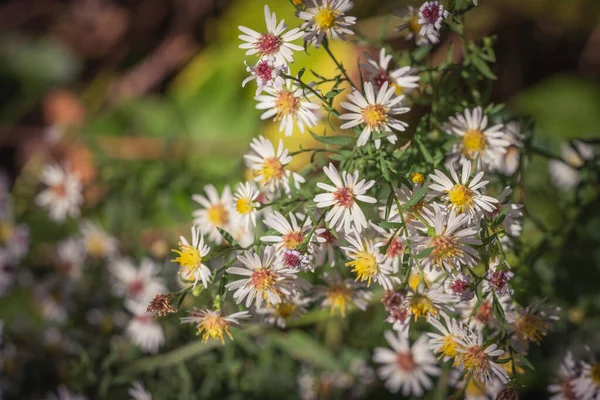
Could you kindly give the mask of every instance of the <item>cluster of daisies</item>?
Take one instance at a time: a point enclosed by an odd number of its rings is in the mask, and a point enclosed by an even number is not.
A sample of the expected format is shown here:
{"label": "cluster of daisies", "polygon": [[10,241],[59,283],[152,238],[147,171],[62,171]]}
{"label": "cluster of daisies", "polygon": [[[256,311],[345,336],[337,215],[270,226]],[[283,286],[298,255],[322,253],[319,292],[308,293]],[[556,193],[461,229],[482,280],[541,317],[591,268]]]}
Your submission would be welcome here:
{"label": "cluster of daisies", "polygon": [[[205,308],[192,310],[181,322],[195,324],[203,340],[232,338],[230,328],[245,319],[256,318],[283,328],[315,305],[343,316],[351,309],[365,310],[378,296],[389,314],[390,330],[384,334],[390,348],[376,348],[372,360],[379,365],[378,373],[392,392],[420,396],[433,387],[433,379],[441,374],[440,360],[452,364],[451,383],[464,391],[469,399],[496,395],[514,378],[531,343],[539,343],[555,322],[558,310],[541,301],[522,307],[513,300],[510,282],[514,275],[504,255],[521,232],[522,206],[513,202],[509,186],[495,196],[489,194],[490,177],[517,173],[523,140],[518,123],[492,123],[482,107],[474,107],[461,111],[443,125],[444,132],[455,138],[442,169],[412,173],[396,187],[390,180],[368,179],[369,172],[342,168],[348,163],[331,162],[302,175],[288,168],[293,156],[284,146],[261,136],[252,140],[249,153],[244,156],[249,178],[233,190],[226,186],[220,193],[210,184],[192,198],[202,207],[195,211],[191,237],[181,237],[174,261],[179,265],[179,276],[198,294],[205,290],[213,294],[213,303]],[[345,15],[352,4],[346,0],[326,0],[298,3],[297,16],[306,21],[299,27],[286,32],[287,26],[265,7],[267,31],[260,33],[240,26],[247,55],[258,55],[257,64],[247,66],[250,75],[243,84],[256,79],[258,108],[266,111],[261,117],[281,122],[279,130],[290,136],[296,126],[301,132],[316,125],[323,100],[317,85],[303,84],[300,78],[288,75],[293,52],[304,48],[292,42],[303,37],[304,45],[327,46],[327,39],[345,39],[356,19]],[[404,95],[419,86],[419,75],[409,66],[391,69],[392,55],[381,49],[378,61],[365,55],[363,87],[353,89],[340,104],[347,112],[339,114],[340,129],[356,132],[356,148],[369,146],[378,152],[385,138],[392,146],[408,125],[400,116],[409,111]],[[419,44],[438,42],[442,22],[450,15],[439,2],[424,2],[416,17],[409,16],[405,25]],[[228,293],[238,309],[233,313],[224,313]],[[159,297],[153,311],[159,314],[174,311],[160,308]]]}
{"label": "cluster of daisies", "polygon": [[568,352],[558,370],[556,383],[550,385],[548,389],[551,394],[550,400],[566,400],[571,399],[592,400],[600,398],[600,364],[588,347],[587,350],[585,360],[575,360],[572,353]]}

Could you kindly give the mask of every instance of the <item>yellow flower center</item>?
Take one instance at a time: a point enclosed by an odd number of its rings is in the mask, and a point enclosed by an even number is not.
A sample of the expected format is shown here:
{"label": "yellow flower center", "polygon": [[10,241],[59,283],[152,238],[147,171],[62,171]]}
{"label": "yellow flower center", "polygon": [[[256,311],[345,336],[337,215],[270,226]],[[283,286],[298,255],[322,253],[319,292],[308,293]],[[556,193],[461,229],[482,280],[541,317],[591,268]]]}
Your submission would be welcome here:
{"label": "yellow flower center", "polygon": [[262,168],[256,171],[257,175],[262,177],[262,181],[266,184],[272,180],[282,180],[284,172],[283,166],[278,158],[272,157],[264,160],[263,163]]}
{"label": "yellow flower center", "polygon": [[596,386],[600,386],[600,363],[596,363],[591,369],[590,374],[590,376],[592,380]]}
{"label": "yellow flower center", "polygon": [[282,90],[275,101],[275,106],[277,109],[277,114],[273,120],[278,121],[284,117],[288,115],[295,115],[299,109],[300,103],[300,99],[294,95],[291,91],[287,90]]}
{"label": "yellow flower center", "polygon": [[181,243],[179,243],[179,250],[171,250],[179,256],[171,261],[178,263],[182,268],[179,273],[183,273],[184,277],[190,277],[202,263],[202,257],[199,250],[195,247]]}
{"label": "yellow flower center", "polygon": [[280,303],[275,306],[275,314],[280,317],[285,318],[287,318],[293,314],[297,307],[295,304],[289,303]]}
{"label": "yellow flower center", "polygon": [[469,158],[473,158],[484,150],[486,146],[486,139],[482,131],[477,129],[472,130],[467,130],[464,135],[462,139],[463,154]]}
{"label": "yellow flower center", "polygon": [[431,238],[429,246],[433,248],[433,250],[430,254],[431,261],[440,267],[440,268],[444,268],[444,262],[460,256],[464,253],[460,249],[454,237],[450,235],[440,235]]}
{"label": "yellow flower center", "polygon": [[414,319],[417,320],[421,316],[426,316],[430,315],[430,314],[434,316],[438,314],[438,312],[433,302],[426,296],[422,294],[415,294],[411,301],[409,306],[414,316]]}
{"label": "yellow flower center", "polygon": [[387,112],[386,108],[379,104],[369,105],[363,109],[361,113],[363,120],[368,127],[372,129],[376,129],[380,128],[383,123],[387,121]]}
{"label": "yellow flower center", "polygon": [[346,262],[346,266],[351,266],[355,268],[352,271],[357,273],[357,277],[356,280],[360,280],[361,282],[367,280],[368,282],[368,286],[370,286],[373,277],[377,274],[378,270],[377,262],[375,256],[365,251],[360,251],[354,255],[355,259],[347,263]]}
{"label": "yellow flower center", "polygon": [[303,241],[304,237],[302,233],[298,231],[294,231],[284,235],[282,239],[283,239],[282,243],[285,248],[289,250],[292,250],[296,248]]}
{"label": "yellow flower center", "polygon": [[487,397],[486,387],[484,383],[474,378],[470,378],[468,382],[465,391],[465,393],[468,398],[480,398]]}
{"label": "yellow flower center", "polygon": [[352,299],[351,290],[345,286],[341,285],[334,285],[328,288],[327,295],[326,304],[330,304],[330,313],[333,314],[336,309],[339,310],[342,317],[345,317],[345,311]]}
{"label": "yellow flower center", "polygon": [[0,244],[4,244],[8,242],[14,235],[14,226],[7,222],[3,222],[5,223],[0,223]]}
{"label": "yellow flower center", "polygon": [[197,335],[202,335],[202,342],[205,343],[209,338],[218,339],[224,344],[224,334],[228,335],[231,340],[232,337],[228,325],[227,321],[222,317],[218,315],[207,315],[198,326],[198,330]]}
{"label": "yellow flower center", "polygon": [[419,173],[413,173],[411,177],[411,181],[416,184],[421,184],[424,182],[424,178],[423,174]]}
{"label": "yellow flower center", "polygon": [[458,351],[462,346],[456,341],[454,336],[448,335],[443,338],[442,344],[439,350],[440,354],[440,357],[444,356],[451,357],[455,357],[458,353]]}
{"label": "yellow flower center", "polygon": [[236,209],[239,214],[246,214],[250,213],[254,210],[254,206],[251,199],[247,198],[239,198],[236,202]]}
{"label": "yellow flower center", "polygon": [[95,258],[99,258],[105,255],[106,249],[106,241],[103,235],[99,234],[93,234],[87,238],[86,243],[86,248],[89,255]]}
{"label": "yellow flower center", "polygon": [[419,18],[418,16],[412,16],[409,20],[407,25],[409,30],[415,35],[419,34],[422,25],[418,22]]}
{"label": "yellow flower center", "polygon": [[487,356],[482,347],[478,346],[471,346],[461,353],[460,359],[469,377],[472,374],[479,374],[483,373],[488,370],[489,366],[488,360]]}
{"label": "yellow flower center", "polygon": [[471,208],[473,201],[474,194],[472,190],[465,186],[460,184],[456,184],[453,188],[447,191],[449,200],[452,204],[454,209],[459,213],[463,213]]}
{"label": "yellow flower center", "polygon": [[253,272],[250,278],[250,284],[258,291],[263,293],[273,288],[277,281],[278,275],[274,272],[269,269],[265,268],[260,268]]}
{"label": "yellow flower center", "polygon": [[528,313],[524,313],[518,317],[514,324],[515,333],[524,340],[538,343],[542,341],[542,336],[547,332],[548,328],[548,324],[539,317],[539,316]]}
{"label": "yellow flower center", "polygon": [[228,221],[228,212],[223,204],[217,204],[212,206],[207,210],[208,218],[213,225],[218,227],[222,227],[226,225]]}
{"label": "yellow flower center", "polygon": [[320,30],[327,30],[333,28],[335,25],[337,17],[340,11],[332,9],[329,7],[325,7],[320,9],[317,13],[314,18],[315,24]]}

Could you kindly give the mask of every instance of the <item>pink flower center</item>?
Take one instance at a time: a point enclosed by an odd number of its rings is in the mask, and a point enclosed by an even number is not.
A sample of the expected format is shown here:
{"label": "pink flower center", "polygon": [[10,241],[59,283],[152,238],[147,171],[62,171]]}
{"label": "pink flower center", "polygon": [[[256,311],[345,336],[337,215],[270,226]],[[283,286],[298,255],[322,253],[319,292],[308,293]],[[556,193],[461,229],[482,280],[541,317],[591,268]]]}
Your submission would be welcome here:
{"label": "pink flower center", "polygon": [[465,280],[457,279],[450,285],[450,288],[454,294],[461,294],[465,292],[465,291],[469,289],[469,284]]}
{"label": "pink flower center", "polygon": [[320,237],[324,239],[325,240],[325,244],[331,244],[335,242],[336,238],[330,231],[326,229],[326,230],[319,234],[317,235]]}
{"label": "pink flower center", "polygon": [[505,286],[508,282],[509,278],[505,271],[494,271],[491,275],[490,279],[490,283],[493,285],[496,290],[500,290],[505,287]]}
{"label": "pink flower center", "polygon": [[278,52],[282,41],[280,37],[276,35],[269,33],[263,33],[256,42],[256,48],[260,51],[261,55],[272,55]]}
{"label": "pink flower center", "polygon": [[132,296],[135,297],[139,295],[144,289],[144,284],[143,280],[139,279],[136,279],[129,284],[129,290]]}
{"label": "pink flower center", "polygon": [[302,259],[302,255],[299,251],[293,250],[286,250],[283,255],[283,262],[286,267],[293,268],[298,268],[298,267],[301,263]]}
{"label": "pink flower center", "polygon": [[434,3],[435,4],[429,4],[421,11],[422,17],[426,20],[431,24],[435,24],[438,19],[439,19],[440,15],[440,9],[438,4]]}
{"label": "pink flower center", "polygon": [[268,81],[272,80],[274,68],[271,66],[267,60],[261,60],[254,68],[254,72],[258,78],[262,80],[263,81]]}
{"label": "pink flower center", "polygon": [[407,373],[408,373],[412,372],[415,368],[416,364],[411,353],[410,352],[407,352],[403,353],[397,353],[396,363],[398,367],[398,368]]}
{"label": "pink flower center", "polygon": [[484,300],[475,313],[474,317],[481,322],[485,324],[487,324],[491,319],[493,315],[492,303],[488,300]]}
{"label": "pink flower center", "polygon": [[380,70],[378,74],[373,77],[373,82],[378,90],[379,89],[381,88],[385,82],[388,82],[388,84],[392,84],[392,82],[389,76],[386,71],[382,70]]}
{"label": "pink flower center", "polygon": [[354,194],[350,188],[346,187],[341,187],[334,192],[334,198],[338,206],[344,207],[345,208],[349,208],[353,205],[354,201]]}
{"label": "pink flower center", "polygon": [[394,237],[390,243],[390,244],[386,252],[386,256],[389,258],[395,258],[401,253],[403,249],[403,245],[397,237]]}

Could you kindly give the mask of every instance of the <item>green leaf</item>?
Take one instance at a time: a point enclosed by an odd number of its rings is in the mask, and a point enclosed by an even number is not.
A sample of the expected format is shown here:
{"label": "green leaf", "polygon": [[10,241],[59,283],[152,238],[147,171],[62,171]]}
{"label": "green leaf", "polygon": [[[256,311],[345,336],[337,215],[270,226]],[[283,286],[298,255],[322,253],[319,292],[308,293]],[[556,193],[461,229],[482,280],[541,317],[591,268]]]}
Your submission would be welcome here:
{"label": "green leaf", "polygon": [[424,157],[427,162],[432,164],[434,163],[434,159],[433,158],[428,150],[418,137],[415,137],[415,139],[417,143],[420,150]]}
{"label": "green leaf", "polygon": [[388,183],[389,181],[390,183],[391,179],[387,165],[387,163],[383,156],[383,153],[380,153],[379,162],[381,172],[384,178]]}
{"label": "green leaf", "polygon": [[239,243],[233,238],[231,234],[224,230],[220,228],[217,228],[219,232],[228,243],[230,243],[230,245],[235,247],[239,247]]}
{"label": "green leaf", "polygon": [[302,68],[301,68],[297,75],[297,78],[300,79],[301,79],[306,70],[306,68],[304,67]]}
{"label": "green leaf", "polygon": [[289,179],[289,183],[291,196],[293,198],[297,198],[298,196],[298,190],[296,186],[295,178],[294,177],[294,173],[290,173]]}
{"label": "green leaf", "polygon": [[336,359],[331,352],[312,336],[306,333],[299,331],[293,331],[288,334],[274,334],[272,337],[274,341],[283,351],[287,353],[293,358],[297,360],[307,362],[316,366],[329,370],[338,370],[341,368]]}
{"label": "green leaf", "polygon": [[526,357],[521,354],[514,354],[518,361],[518,364],[526,367],[532,369],[530,370],[535,371],[535,369],[534,367]]}
{"label": "green leaf", "polygon": [[505,313],[497,296],[495,292],[493,292],[493,310],[494,314],[499,320],[504,321],[506,320]]}
{"label": "green leaf", "polygon": [[399,222],[394,222],[382,221],[377,225],[384,229],[388,229],[395,230],[400,228],[404,225],[403,224]]}
{"label": "green leaf", "polygon": [[486,62],[474,54],[470,59],[472,63],[481,74],[487,78],[492,80],[496,80],[497,78],[495,74],[492,71]]}
{"label": "green leaf", "polygon": [[434,247],[430,247],[422,251],[416,255],[414,256],[419,259],[424,258],[431,254],[431,253],[434,249]]}
{"label": "green leaf", "polygon": [[314,134],[310,129],[309,132],[314,139],[322,143],[331,145],[335,145],[340,146],[349,145],[353,143],[353,138],[346,136],[322,136]]}
{"label": "green leaf", "polygon": [[329,91],[325,94],[325,98],[329,99],[333,98],[345,90],[343,89],[337,89]]}
{"label": "green leaf", "polygon": [[395,197],[396,196],[394,190],[390,190],[390,194],[389,194],[386,202],[386,206],[384,218],[387,221],[389,217],[391,210],[392,207],[394,203]]}
{"label": "green leaf", "polygon": [[405,210],[413,207],[423,199],[427,193],[428,189],[428,186],[424,185],[424,186],[418,189],[404,206]]}

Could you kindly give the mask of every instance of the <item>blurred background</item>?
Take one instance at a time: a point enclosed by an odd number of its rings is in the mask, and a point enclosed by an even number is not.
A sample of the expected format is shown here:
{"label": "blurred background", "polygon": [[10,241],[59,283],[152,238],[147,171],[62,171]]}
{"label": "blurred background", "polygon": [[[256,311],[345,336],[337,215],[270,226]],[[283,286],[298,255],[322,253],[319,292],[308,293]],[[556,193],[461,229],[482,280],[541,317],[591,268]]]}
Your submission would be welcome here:
{"label": "blurred background", "polygon": [[[259,31],[264,28],[263,0],[10,0],[0,3],[0,169],[7,171],[14,196],[16,219],[30,225],[32,270],[35,277],[49,255],[45,246],[74,227],[54,224],[30,201],[39,190],[39,173],[44,164],[65,159],[79,171],[85,184],[85,206],[121,243],[121,251],[139,258],[148,254],[157,259],[170,258],[168,253],[180,233],[187,231],[194,204],[189,198],[210,181],[218,187],[238,182],[243,174],[242,156],[253,136],[281,137],[276,124],[261,121],[253,99],[254,87],[240,87],[246,74],[236,26],[243,25]],[[479,0],[479,6],[466,15],[467,37],[474,40],[490,35],[497,35],[493,102],[506,103],[516,114],[534,118],[535,144],[558,156],[566,139],[600,137],[600,2],[596,0]],[[529,260],[531,268],[519,272],[539,297],[549,297],[563,309],[561,325],[540,348],[533,349],[532,363],[540,368],[529,374],[524,398],[545,398],[545,387],[568,347],[582,350],[583,342],[598,350],[600,346],[598,311],[600,307],[600,204],[597,181],[589,181],[573,195],[551,186],[545,158],[533,156],[524,178],[524,203],[535,222],[525,224],[523,248],[535,249]],[[279,355],[259,356],[250,341],[242,346],[246,359],[226,354],[230,362],[223,371],[217,366],[210,380],[182,370],[159,372],[145,366],[130,376],[167,376],[186,394],[163,398],[182,398],[200,388],[208,397],[234,391],[229,373],[256,367],[255,375],[245,377],[240,392],[264,398],[296,388],[297,369]],[[28,361],[33,377],[23,376],[23,365],[2,372],[23,386],[31,379],[42,386],[28,393],[35,398],[71,377],[74,370],[86,377],[78,380],[79,390],[94,394],[103,381],[95,362],[45,359],[43,368],[35,357]],[[393,12],[417,1],[356,0],[352,14],[360,18],[356,28],[366,39],[382,37],[398,51],[413,46],[394,31]],[[358,320],[319,327],[327,347],[334,350],[347,343],[365,354],[381,341],[381,328],[365,329],[351,340],[351,330],[365,321]],[[32,328],[42,323],[24,286],[0,300],[0,320]],[[333,43],[332,48],[353,76],[357,76],[357,59],[365,50],[375,55],[379,51],[361,44]],[[311,56],[299,53],[295,63],[319,71],[332,67],[324,51],[312,49]],[[268,1],[271,9],[291,27],[300,24],[287,0]],[[432,62],[446,57],[452,34],[445,31],[441,45],[432,53]],[[291,150],[313,141],[310,136],[297,134],[284,140]],[[275,392],[268,391],[277,370],[283,371]],[[363,318],[380,322],[385,317],[380,309]],[[208,354],[200,369],[221,359]],[[35,335],[23,335],[21,343],[33,346]],[[74,322],[69,329],[83,336],[84,328]],[[301,168],[308,160],[297,156],[294,167]],[[326,370],[330,361],[319,360],[315,365]],[[180,340],[180,344],[193,339],[192,331]],[[457,48],[452,56],[460,63],[461,55]],[[370,393],[386,394],[384,388]]]}

